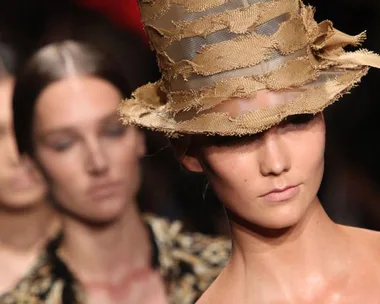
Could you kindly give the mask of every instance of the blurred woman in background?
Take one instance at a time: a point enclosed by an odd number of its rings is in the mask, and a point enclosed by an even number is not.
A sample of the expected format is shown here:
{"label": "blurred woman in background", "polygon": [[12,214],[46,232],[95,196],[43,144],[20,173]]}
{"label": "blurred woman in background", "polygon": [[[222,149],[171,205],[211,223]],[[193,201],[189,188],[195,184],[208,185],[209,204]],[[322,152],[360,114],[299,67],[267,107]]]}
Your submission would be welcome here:
{"label": "blurred woman in background", "polygon": [[193,303],[214,279],[228,258],[229,242],[223,239],[213,239],[197,234],[180,233],[181,223],[171,223],[153,216],[142,216],[139,212],[136,197],[140,184],[140,159],[144,156],[145,146],[143,135],[134,127],[124,127],[119,121],[117,110],[120,100],[131,92],[128,80],[107,54],[87,45],[72,41],[65,41],[48,45],[37,52],[29,61],[18,78],[16,83],[13,103],[16,136],[19,151],[32,157],[41,169],[49,182],[55,206],[62,212],[63,224],[62,236],[48,246],[45,263],[36,272],[36,287],[45,280],[49,282],[36,298],[54,303],[176,303]]}
{"label": "blurred woman in background", "polygon": [[28,278],[27,274],[33,266],[39,263],[37,259],[48,240],[58,230],[59,220],[54,211],[47,202],[47,187],[42,175],[28,158],[19,159],[13,134],[11,105],[14,80],[8,71],[9,62],[5,62],[8,58],[3,45],[2,46],[0,60],[0,180],[0,302],[4,303],[8,294],[17,285],[26,285]]}

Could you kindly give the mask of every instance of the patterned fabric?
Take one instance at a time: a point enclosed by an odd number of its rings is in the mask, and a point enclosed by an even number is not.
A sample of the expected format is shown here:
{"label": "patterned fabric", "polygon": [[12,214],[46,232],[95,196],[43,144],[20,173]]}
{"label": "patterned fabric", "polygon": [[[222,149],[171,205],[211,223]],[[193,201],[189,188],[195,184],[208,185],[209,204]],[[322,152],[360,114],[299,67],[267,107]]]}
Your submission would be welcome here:
{"label": "patterned fabric", "polygon": [[[184,233],[180,222],[172,222],[150,215],[145,215],[145,219],[151,230],[152,240],[155,251],[152,263],[158,268],[165,282],[170,304],[191,304],[195,302],[206,288],[210,285],[222,269],[227,261],[230,253],[230,242],[223,237],[213,238],[197,233]],[[61,304],[85,303],[84,296],[79,283],[75,279],[66,266],[56,253],[59,246],[59,238],[50,243],[31,272],[10,292],[0,297],[0,304],[38,304],[42,303],[55,304]]]}

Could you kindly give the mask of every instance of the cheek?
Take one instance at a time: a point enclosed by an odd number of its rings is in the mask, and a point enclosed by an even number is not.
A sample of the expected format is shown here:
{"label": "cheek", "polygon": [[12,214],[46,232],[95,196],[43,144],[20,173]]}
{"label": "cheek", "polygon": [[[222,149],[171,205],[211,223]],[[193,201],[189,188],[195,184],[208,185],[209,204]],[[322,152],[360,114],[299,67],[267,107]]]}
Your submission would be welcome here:
{"label": "cheek", "polygon": [[14,148],[14,145],[9,135],[7,135],[1,138],[0,139],[0,177],[7,174],[14,169],[14,164],[17,160],[19,156],[18,155],[15,148],[12,149],[12,144]]}
{"label": "cheek", "polygon": [[108,152],[112,165],[112,171],[123,178],[130,181],[137,177],[138,172],[140,164],[139,159],[139,155],[137,154],[136,147],[131,140],[128,140],[128,137],[126,137],[117,142],[113,145],[108,145]]}
{"label": "cheek", "polygon": [[108,145],[108,153],[110,161],[110,175],[123,183],[123,189],[121,194],[121,201],[124,205],[125,200],[129,201],[132,198],[134,198],[139,189],[141,181],[140,164],[140,157],[136,150],[136,145],[132,144],[134,143],[126,138],[113,143],[112,145]]}
{"label": "cheek", "polygon": [[38,187],[43,188],[46,193],[47,183],[42,173],[35,160],[30,158],[25,158],[27,159],[23,159],[23,162],[19,165],[21,166],[25,168],[25,169],[28,173],[30,178],[34,183],[36,187]]}
{"label": "cheek", "polygon": [[61,196],[66,197],[72,197],[75,192],[76,194],[76,188],[83,184],[83,181],[81,181],[81,176],[83,175],[81,171],[81,165],[75,154],[66,153],[61,155],[45,149],[41,148],[42,149],[36,149],[36,156],[42,168],[45,173],[54,195],[61,201]]}
{"label": "cheek", "polygon": [[245,196],[255,196],[255,191],[261,187],[258,185],[259,179],[251,177],[259,171],[255,159],[251,153],[211,153],[206,156],[205,161],[207,164],[206,174],[211,185],[217,195],[225,201],[236,200],[241,200]]}
{"label": "cheek", "polygon": [[235,154],[237,153],[229,154],[224,153],[220,154],[216,153],[209,156],[206,160],[208,167],[209,171],[215,179],[222,181],[230,181],[237,180],[241,181],[246,179],[250,171],[252,174],[254,163],[252,163],[252,158],[247,154]]}
{"label": "cheek", "polygon": [[[6,177],[7,165],[6,158],[5,160],[5,155],[1,153],[0,154],[0,181]],[[1,145],[0,148],[1,150]],[[0,186],[1,188],[1,184]]]}
{"label": "cheek", "polygon": [[141,150],[142,141],[140,143],[140,138],[137,130],[133,128],[128,128],[126,132],[122,137],[115,141],[109,142],[104,142],[104,146],[107,150],[108,157],[112,166],[112,171],[115,172],[116,171],[119,176],[123,176],[131,180],[136,173],[134,172],[139,171],[140,164]]}
{"label": "cheek", "polygon": [[318,126],[309,132],[304,133],[299,135],[291,144],[291,146],[296,147],[298,148],[292,150],[293,169],[301,173],[302,177],[306,180],[318,180],[322,179],[324,167],[325,138],[325,132],[324,125]]}

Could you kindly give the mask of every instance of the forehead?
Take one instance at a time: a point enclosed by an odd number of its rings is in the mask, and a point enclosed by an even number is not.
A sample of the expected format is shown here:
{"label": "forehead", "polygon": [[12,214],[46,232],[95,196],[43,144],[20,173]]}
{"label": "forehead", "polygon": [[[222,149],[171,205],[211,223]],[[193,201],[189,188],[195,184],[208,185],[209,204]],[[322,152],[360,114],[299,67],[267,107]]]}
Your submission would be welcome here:
{"label": "forehead", "polygon": [[14,82],[12,78],[5,78],[7,79],[0,80],[0,119],[3,123],[3,121],[7,121],[11,119],[11,106],[12,94],[13,86]]}
{"label": "forehead", "polygon": [[38,98],[36,108],[36,124],[43,128],[53,128],[75,126],[86,124],[97,121],[116,112],[119,103],[122,97],[117,88],[107,81],[95,77],[73,76],[66,79],[58,81],[48,86],[41,94]]}

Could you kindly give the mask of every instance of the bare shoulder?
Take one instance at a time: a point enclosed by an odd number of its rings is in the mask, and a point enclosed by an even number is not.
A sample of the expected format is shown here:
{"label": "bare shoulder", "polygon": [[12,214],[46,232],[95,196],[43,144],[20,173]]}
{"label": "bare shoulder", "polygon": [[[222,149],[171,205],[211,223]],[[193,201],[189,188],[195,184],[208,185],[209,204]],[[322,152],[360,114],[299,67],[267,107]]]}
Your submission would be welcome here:
{"label": "bare shoulder", "polygon": [[[227,303],[223,301],[222,301],[220,297],[218,296],[218,292],[215,291],[215,284],[212,284],[209,289],[206,290],[196,303],[197,304],[206,304],[223,303]],[[223,298],[223,300],[228,300],[225,298]]]}
{"label": "bare shoulder", "polygon": [[205,291],[207,292],[205,293],[201,296],[196,303],[197,304],[210,304],[212,303],[209,298],[207,294],[209,292]]}
{"label": "bare shoulder", "polygon": [[343,228],[353,241],[354,243],[358,244],[364,248],[362,249],[367,249],[374,253],[378,258],[380,261],[380,232],[372,230],[354,227],[342,226]]}

